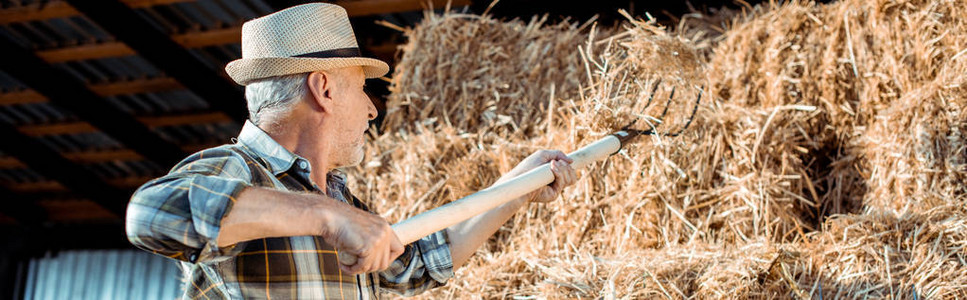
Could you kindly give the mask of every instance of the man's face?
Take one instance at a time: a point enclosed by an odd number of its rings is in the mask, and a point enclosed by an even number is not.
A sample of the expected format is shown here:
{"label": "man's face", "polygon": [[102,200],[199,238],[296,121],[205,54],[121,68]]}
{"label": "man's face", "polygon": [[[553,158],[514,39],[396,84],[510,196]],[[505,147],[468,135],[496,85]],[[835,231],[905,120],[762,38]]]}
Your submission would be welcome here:
{"label": "man's face", "polygon": [[363,147],[365,133],[369,126],[369,121],[375,118],[378,112],[370,99],[364,91],[365,77],[362,67],[347,67],[330,72],[334,85],[331,92],[334,103],[334,108],[330,116],[334,130],[334,140],[335,146],[333,153],[334,163],[339,167],[343,167],[357,164],[362,161],[364,152]]}

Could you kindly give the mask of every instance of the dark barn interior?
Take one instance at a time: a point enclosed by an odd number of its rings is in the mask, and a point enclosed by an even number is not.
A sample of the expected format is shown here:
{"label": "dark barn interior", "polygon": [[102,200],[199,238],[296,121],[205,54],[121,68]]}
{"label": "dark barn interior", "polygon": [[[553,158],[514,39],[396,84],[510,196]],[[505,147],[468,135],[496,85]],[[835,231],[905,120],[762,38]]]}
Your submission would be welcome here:
{"label": "dark barn interior", "polygon": [[[139,185],[166,172],[174,164],[194,151],[230,142],[247,116],[242,88],[229,79],[223,69],[225,64],[240,57],[240,33],[242,22],[304,1],[280,0],[17,0],[0,2],[0,102],[0,131],[3,135],[0,150],[0,205],[0,298],[22,298],[29,259],[71,249],[133,249],[124,236],[123,216],[128,198]],[[488,11],[501,18],[524,18],[547,13],[554,19],[586,20],[596,15],[604,26],[622,20],[617,10],[623,8],[638,16],[647,12],[665,22],[675,22],[676,16],[726,5],[741,8],[748,2],[714,1],[669,2],[616,0],[595,1],[502,0]],[[425,0],[342,0],[334,2],[347,8],[364,54],[392,63],[405,36],[375,21],[384,21],[404,27],[414,25],[422,18]],[[489,8],[490,1],[452,0],[451,8],[480,14]],[[385,81],[373,80],[369,92],[376,103],[388,92]],[[438,10],[448,4],[446,0],[432,0],[432,6]]]}

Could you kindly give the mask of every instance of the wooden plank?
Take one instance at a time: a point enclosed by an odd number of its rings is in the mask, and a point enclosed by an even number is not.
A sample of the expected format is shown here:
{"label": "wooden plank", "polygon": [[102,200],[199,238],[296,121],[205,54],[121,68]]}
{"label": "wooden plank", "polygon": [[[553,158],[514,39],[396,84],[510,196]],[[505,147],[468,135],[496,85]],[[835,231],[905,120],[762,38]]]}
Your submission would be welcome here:
{"label": "wooden plank", "polygon": [[[62,48],[42,50],[36,52],[36,54],[49,63],[59,63],[73,61],[132,55],[137,53],[122,42],[104,42],[104,43],[86,44],[76,45]],[[241,31],[241,26],[227,28],[176,34],[169,36],[173,41],[186,48],[197,48],[229,44],[236,43],[240,43]]]}
{"label": "wooden plank", "polygon": [[[95,151],[66,152],[61,154],[67,159],[79,164],[89,164],[116,161],[135,161],[144,159],[144,157],[129,149],[119,149],[115,150]],[[0,159],[0,169],[6,169],[27,168],[27,166],[15,158],[10,156],[2,156]],[[181,146],[181,149],[188,153],[193,153],[205,149],[217,146],[219,144],[206,144],[204,145],[189,145]]]}
{"label": "wooden plank", "polygon": [[[157,78],[141,79],[100,84],[88,85],[88,89],[100,96],[106,97],[129,94],[157,92],[180,89],[184,87],[173,78],[163,77]],[[46,97],[30,89],[12,92],[0,93],[0,105],[7,105],[33,103],[43,103],[49,101]]]}
{"label": "wooden plank", "polygon": [[205,113],[197,113],[162,116],[151,116],[139,117],[138,120],[150,127],[157,127],[172,126],[196,124],[219,123],[225,123],[233,121],[228,116],[221,112],[207,112]]}
{"label": "wooden plank", "polygon": [[186,48],[196,48],[220,45],[237,43],[241,43],[241,26],[236,26],[227,28],[202,31],[184,33],[170,36],[172,40]]}
{"label": "wooden plank", "polygon": [[64,134],[73,134],[93,132],[98,131],[92,125],[86,122],[76,121],[75,122],[29,125],[18,126],[18,130],[22,133],[29,136],[38,136]]}
{"label": "wooden plank", "polygon": [[27,166],[15,158],[14,157],[6,156],[2,156],[4,157],[0,157],[0,168],[5,169],[20,168],[24,168]]}
{"label": "wooden plank", "polygon": [[[371,0],[345,1],[334,2],[346,9],[349,16],[354,17],[421,10],[425,8],[429,8],[428,4],[432,4],[432,8],[444,8],[449,0]],[[53,1],[45,3],[34,3],[0,10],[0,24],[6,24],[60,18],[72,17],[80,14],[75,8],[63,1]],[[192,2],[194,0],[121,0],[121,2],[135,9],[161,5],[168,5],[176,3]],[[472,4],[470,0],[452,0],[451,7],[464,6]]]}
{"label": "wooden plank", "polygon": [[24,90],[10,92],[0,93],[0,105],[26,104],[27,103],[40,103],[47,102],[48,99],[35,91],[28,89]]}
{"label": "wooden plank", "polygon": [[124,3],[133,8],[143,8],[160,5],[169,5],[179,3],[194,2],[197,0],[121,0],[122,3]]}
{"label": "wooden plank", "polygon": [[[0,10],[0,24],[8,24],[21,22],[36,21],[57,18],[63,18],[75,16],[81,14],[68,3],[61,1],[51,1],[47,2],[41,1],[42,2],[19,6]],[[124,3],[133,8],[144,8],[152,6],[188,2],[192,2],[195,0],[120,0]]]}
{"label": "wooden plank", "polygon": [[136,54],[131,48],[124,44],[119,42],[104,42],[106,43],[85,44],[53,49],[43,50],[34,52],[40,57],[49,63],[59,63],[82,60],[95,59],[109,57],[116,57],[132,55]]}
{"label": "wooden plank", "polygon": [[[70,190],[59,182],[51,180],[47,180],[45,181],[41,181],[24,183],[10,184],[5,184],[6,189],[19,194],[29,194],[43,192],[59,193],[62,192],[69,192]],[[120,178],[104,179],[106,183],[118,189],[125,190],[136,188],[148,181],[153,179],[156,177],[142,176],[135,176],[131,177],[124,177]]]}
{"label": "wooden plank", "polygon": [[42,200],[38,201],[38,205],[46,211],[47,219],[52,222],[88,222],[98,220],[115,220],[120,217],[105,209],[97,203],[86,199],[59,199],[55,200]]}
{"label": "wooden plank", "polygon": [[435,9],[445,8],[447,2],[451,2],[451,7],[466,6],[471,4],[471,0],[429,0],[360,0],[358,1],[339,1],[335,3],[346,9],[348,15],[352,17],[375,15],[413,11],[426,9],[431,7]]}
{"label": "wooden plank", "polygon": [[[151,128],[160,127],[196,124],[217,123],[225,123],[233,121],[228,116],[221,112],[204,112],[178,115],[160,116],[145,116],[136,118],[141,123]],[[29,136],[37,136],[86,133],[98,131],[91,124],[81,121],[72,122],[45,124],[26,125],[18,126],[17,129],[22,133]]]}
{"label": "wooden plank", "polygon": [[0,24],[7,24],[57,18],[62,18],[77,15],[78,13],[75,9],[65,2],[59,1],[54,2],[42,2],[0,10]]}
{"label": "wooden plank", "polygon": [[[127,149],[117,149],[119,150],[95,151],[85,151],[61,153],[65,158],[79,164],[87,164],[114,161],[124,161],[143,160],[142,156],[131,150]],[[4,156],[0,158],[0,169],[8,169],[27,168],[27,166],[12,156]],[[188,152],[194,152],[196,147],[181,147]]]}
{"label": "wooden plank", "polygon": [[123,81],[103,84],[89,85],[90,90],[103,97],[141,93],[149,93],[174,90],[184,88],[175,79],[166,77],[158,77],[160,78],[143,79],[127,81]]}

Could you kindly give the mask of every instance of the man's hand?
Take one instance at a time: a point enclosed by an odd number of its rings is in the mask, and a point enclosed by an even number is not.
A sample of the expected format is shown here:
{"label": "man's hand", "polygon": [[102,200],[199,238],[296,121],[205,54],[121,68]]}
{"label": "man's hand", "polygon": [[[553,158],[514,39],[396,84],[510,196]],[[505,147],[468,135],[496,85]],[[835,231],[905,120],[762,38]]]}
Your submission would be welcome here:
{"label": "man's hand", "polygon": [[576,173],[570,164],[574,161],[569,158],[562,151],[554,150],[540,150],[523,159],[515,168],[501,177],[496,183],[499,183],[524,173],[549,162],[551,171],[554,175],[555,179],[552,183],[524,196],[530,202],[548,202],[557,198],[563,191],[568,186],[572,185],[577,179]]}
{"label": "man's hand", "polygon": [[344,251],[357,257],[355,264],[348,266],[340,264],[340,268],[345,272],[352,274],[368,273],[385,270],[405,249],[386,220],[377,215],[357,209],[348,205],[343,205],[338,209],[333,211],[330,215],[332,219],[324,229],[323,238],[326,242],[332,245],[339,251]]}
{"label": "man's hand", "polygon": [[495,184],[505,181],[522,174],[549,162],[551,171],[554,175],[555,179],[552,183],[524,196],[504,204],[487,212],[460,223],[452,226],[447,229],[451,243],[451,252],[455,269],[466,263],[476,250],[488,240],[512,215],[529,202],[548,202],[558,198],[564,188],[574,183],[577,179],[576,173],[571,166],[572,160],[560,151],[542,150],[534,153],[520,162],[516,167],[502,176]]}

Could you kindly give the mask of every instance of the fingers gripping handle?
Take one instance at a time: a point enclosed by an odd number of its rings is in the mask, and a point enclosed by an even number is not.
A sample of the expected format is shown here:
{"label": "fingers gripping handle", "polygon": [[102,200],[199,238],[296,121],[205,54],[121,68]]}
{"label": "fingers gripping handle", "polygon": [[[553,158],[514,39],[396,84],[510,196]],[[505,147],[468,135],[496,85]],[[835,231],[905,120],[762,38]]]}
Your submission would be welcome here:
{"label": "fingers gripping handle", "polygon": [[[478,192],[394,224],[392,228],[401,242],[405,245],[443,229],[471,218],[547,185],[554,181],[554,176],[548,163],[537,168],[501,183],[492,186]],[[629,133],[623,131],[608,136],[573,152],[567,155],[574,161],[571,165],[574,169],[583,168],[591,163],[605,158],[617,152],[628,139]],[[338,251],[339,262],[347,266],[355,265],[357,258],[353,254],[343,251]]]}
{"label": "fingers gripping handle", "polygon": [[340,263],[341,264],[345,266],[350,266],[355,265],[358,260],[358,258],[354,255],[350,253],[343,251],[338,251],[337,249],[337,256]]}

